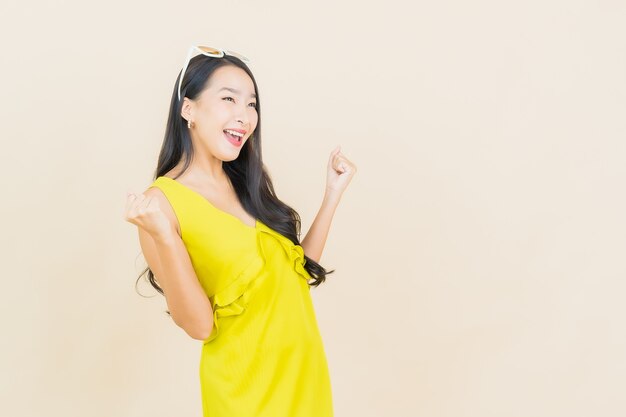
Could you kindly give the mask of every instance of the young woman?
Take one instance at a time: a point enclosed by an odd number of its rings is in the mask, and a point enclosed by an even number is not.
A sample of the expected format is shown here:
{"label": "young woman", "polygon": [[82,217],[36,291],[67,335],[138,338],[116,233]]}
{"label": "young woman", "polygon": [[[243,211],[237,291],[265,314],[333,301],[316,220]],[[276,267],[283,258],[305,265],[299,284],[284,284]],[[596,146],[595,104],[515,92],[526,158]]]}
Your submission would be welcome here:
{"label": "young woman", "polygon": [[319,264],[333,215],[343,193],[356,171],[356,167],[336,148],[331,152],[328,162],[325,194],[319,212],[306,236],[300,244],[300,218],[297,212],[278,198],[262,159],[260,121],[261,107],[257,84],[244,56],[230,51],[198,46],[192,47],[174,88],[165,135],[153,183],[141,194],[128,193],[125,220],[138,226],[139,240],[148,267],[144,272],[155,289],[165,296],[170,318],[191,337],[203,342],[200,364],[200,380],[204,416],[331,417],[333,412],[329,372],[310,294],[310,287],[320,285],[330,273]]}

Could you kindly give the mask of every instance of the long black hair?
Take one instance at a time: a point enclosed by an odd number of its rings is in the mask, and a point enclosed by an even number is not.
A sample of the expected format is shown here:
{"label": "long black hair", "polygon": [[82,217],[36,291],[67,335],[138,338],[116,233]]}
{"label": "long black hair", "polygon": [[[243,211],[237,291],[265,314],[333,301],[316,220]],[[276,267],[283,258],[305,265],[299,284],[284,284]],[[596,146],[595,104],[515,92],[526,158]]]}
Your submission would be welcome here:
{"label": "long black hair", "polygon": [[[198,55],[190,60],[181,88],[181,100],[178,100],[178,83],[181,82],[179,73],[173,90],[163,144],[160,151],[154,180],[172,170],[184,157],[184,166],[180,174],[187,169],[192,159],[194,151],[186,120],[181,115],[183,97],[195,100],[207,86],[214,71],[222,66],[231,65],[243,69],[252,79],[256,95],[256,108],[258,115],[258,122],[255,130],[243,146],[236,160],[223,162],[223,169],[229,178],[238,197],[245,210],[253,215],[266,225],[288,238],[295,244],[299,244],[301,221],[299,214],[277,197],[270,177],[263,163],[261,135],[261,103],[256,81],[249,67],[238,58],[230,55],[219,58]],[[305,254],[305,268],[312,278],[308,285],[318,287],[334,270],[328,271]],[[139,275],[138,280],[147,273],[148,282],[161,294],[165,294],[158,284],[152,271],[149,266]]]}

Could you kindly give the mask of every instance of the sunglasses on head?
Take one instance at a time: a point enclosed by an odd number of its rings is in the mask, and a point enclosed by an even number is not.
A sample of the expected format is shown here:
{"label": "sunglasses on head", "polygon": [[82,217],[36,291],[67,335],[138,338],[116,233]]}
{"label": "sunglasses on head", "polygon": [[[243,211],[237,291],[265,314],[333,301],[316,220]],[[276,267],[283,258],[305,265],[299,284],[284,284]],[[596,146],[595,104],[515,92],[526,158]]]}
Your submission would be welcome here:
{"label": "sunglasses on head", "polygon": [[250,60],[243,55],[236,52],[219,48],[195,45],[190,48],[184,65],[181,74],[178,85],[178,100],[181,101],[181,86],[185,72],[192,57],[199,53],[203,55],[216,58],[220,58],[226,55],[230,55],[238,58],[244,62],[249,64]]}

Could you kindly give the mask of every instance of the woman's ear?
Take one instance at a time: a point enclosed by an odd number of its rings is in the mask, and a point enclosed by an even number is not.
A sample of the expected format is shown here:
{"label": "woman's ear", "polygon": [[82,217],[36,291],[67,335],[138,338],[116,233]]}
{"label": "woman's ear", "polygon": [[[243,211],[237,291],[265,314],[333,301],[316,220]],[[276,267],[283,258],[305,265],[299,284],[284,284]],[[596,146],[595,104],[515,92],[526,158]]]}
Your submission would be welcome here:
{"label": "woman's ear", "polygon": [[181,111],[181,115],[184,119],[188,121],[193,120],[193,105],[191,101],[188,97],[184,97],[182,106]]}

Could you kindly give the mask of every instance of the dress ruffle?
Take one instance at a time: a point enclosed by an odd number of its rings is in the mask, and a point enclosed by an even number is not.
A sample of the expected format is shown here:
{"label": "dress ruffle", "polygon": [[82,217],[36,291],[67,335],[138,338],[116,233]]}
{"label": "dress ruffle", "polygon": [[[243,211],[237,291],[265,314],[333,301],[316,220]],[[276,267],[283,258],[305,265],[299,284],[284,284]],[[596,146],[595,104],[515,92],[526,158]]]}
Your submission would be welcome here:
{"label": "dress ruffle", "polygon": [[247,265],[233,282],[223,289],[219,290],[212,298],[213,318],[213,328],[211,334],[203,343],[209,343],[219,335],[219,324],[220,318],[239,315],[245,311],[254,285],[258,283],[258,279],[262,274],[262,270],[268,261],[264,249],[265,239],[272,238],[279,242],[288,257],[290,264],[299,275],[308,282],[311,277],[304,267],[305,262],[304,251],[301,245],[296,245],[290,240],[258,220],[256,233],[257,243],[260,250],[261,256],[255,258]]}
{"label": "dress ruffle", "polygon": [[259,246],[261,249],[263,259],[267,259],[263,250],[263,237],[268,235],[274,237],[281,244],[295,271],[299,273],[301,277],[308,282],[311,277],[304,267],[306,261],[304,257],[304,251],[301,245],[296,245],[286,237],[272,229],[263,223],[259,222],[258,230]]}

